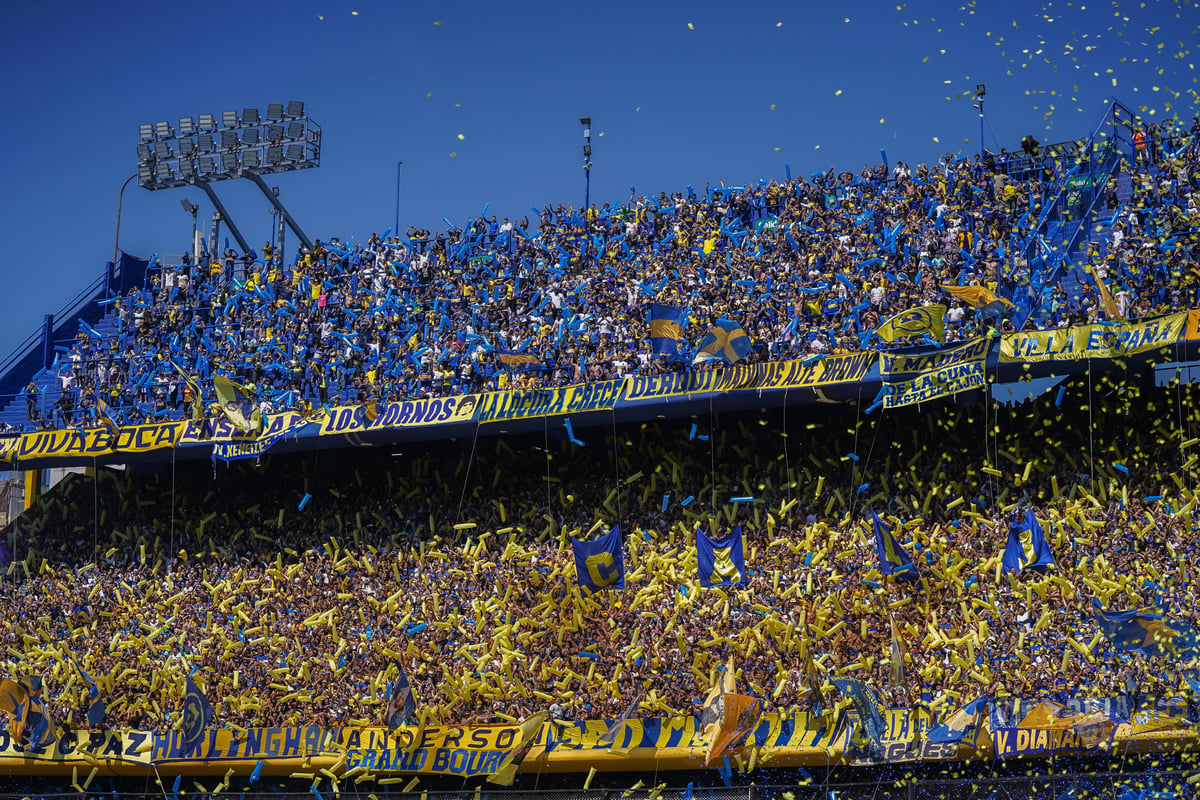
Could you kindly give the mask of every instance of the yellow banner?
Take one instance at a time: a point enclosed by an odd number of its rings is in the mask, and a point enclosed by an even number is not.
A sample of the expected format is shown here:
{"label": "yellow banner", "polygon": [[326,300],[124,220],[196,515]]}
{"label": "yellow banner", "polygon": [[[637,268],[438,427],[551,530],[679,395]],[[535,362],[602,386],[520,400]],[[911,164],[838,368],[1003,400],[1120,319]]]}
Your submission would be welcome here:
{"label": "yellow banner", "polygon": [[556,415],[613,409],[622,397],[626,381],[607,381],[599,383],[578,385],[549,389],[495,392],[482,395],[478,418],[480,422],[490,422],[503,421],[548,415]]}
{"label": "yellow banner", "polygon": [[[1138,323],[1088,325],[1047,331],[1003,334],[1001,341],[1000,360],[1004,362],[1021,362],[1055,360],[1076,360],[1088,358],[1109,358],[1135,354],[1174,344],[1181,339],[1192,312],[1181,312]],[[1187,326],[1190,337],[1192,328]]]}
{"label": "yellow banner", "polygon": [[1187,312],[1187,319],[1184,338],[1190,341],[1200,340],[1200,310],[1192,310]]}
{"label": "yellow banner", "polygon": [[321,424],[320,435],[359,433],[367,431],[446,424],[471,421],[475,414],[482,395],[466,395],[442,398],[399,401],[369,405],[334,407]]}
{"label": "yellow banner", "polygon": [[985,337],[965,344],[930,353],[911,355],[898,355],[880,354],[881,375],[883,382],[883,408],[893,408],[929,400],[985,386],[985,364],[991,341]]}
{"label": "yellow banner", "polygon": [[106,428],[95,428],[86,430],[70,429],[23,434],[12,439],[5,440],[0,448],[0,457],[9,462],[32,459],[68,457],[98,457],[121,453],[138,453],[176,446],[188,423],[179,421],[120,428],[115,434]]}

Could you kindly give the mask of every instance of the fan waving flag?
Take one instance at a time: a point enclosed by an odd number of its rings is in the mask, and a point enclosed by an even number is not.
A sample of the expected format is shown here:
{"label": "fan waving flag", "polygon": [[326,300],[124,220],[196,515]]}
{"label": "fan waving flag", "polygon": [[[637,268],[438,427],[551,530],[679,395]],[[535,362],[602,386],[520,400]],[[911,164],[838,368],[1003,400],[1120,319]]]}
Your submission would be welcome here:
{"label": "fan waving flag", "polygon": [[89,706],[87,710],[87,718],[89,727],[94,729],[100,727],[106,712],[104,700],[100,696],[98,686],[88,673],[84,670],[74,658],[70,657],[71,662],[76,668],[89,688]]}
{"label": "fan waving flag", "polygon": [[753,729],[761,713],[761,700],[737,693],[734,662],[731,656],[722,673],[718,675],[703,704],[699,724],[707,745],[705,765],[724,755],[725,750]]}
{"label": "fan waving flag", "polygon": [[392,731],[411,720],[416,711],[416,704],[411,685],[401,664],[397,661],[398,676],[388,688],[386,700],[387,704],[385,723]]}
{"label": "fan waving flag", "polygon": [[696,530],[697,561],[701,586],[707,588],[744,583],[746,573],[742,533],[742,529],[740,525],[723,538],[715,539],[700,530]]}
{"label": "fan waving flag", "polygon": [[27,689],[21,684],[5,677],[0,683],[0,710],[5,711],[9,719],[8,730],[13,742],[21,742],[30,706],[30,698]]}
{"label": "fan waving flag", "polygon": [[866,735],[874,749],[878,750],[883,747],[883,738],[888,726],[885,719],[886,708],[876,692],[864,682],[855,678],[833,677],[829,681],[845,696],[851,700],[853,707],[859,716],[861,729]]}
{"label": "fan waving flag", "polygon": [[907,554],[897,541],[886,524],[880,518],[871,508],[872,524],[876,540],[876,548],[880,563],[880,570],[883,575],[891,575],[904,580],[915,580],[919,578],[916,568]]}
{"label": "fan waving flag", "polygon": [[213,379],[214,388],[223,413],[238,430],[244,433],[251,433],[254,427],[252,420],[254,413],[253,409],[247,416],[247,408],[254,405],[244,387],[231,381],[223,375],[216,375]]}
{"label": "fan waving flag", "polygon": [[739,323],[726,319],[719,319],[700,342],[692,364],[697,364],[716,361],[732,365],[747,358],[751,351],[751,340]]}
{"label": "fan waving flag", "polygon": [[624,567],[622,543],[619,524],[606,534],[591,542],[570,538],[579,584],[592,592],[608,588],[624,589]]}
{"label": "fan waving flag", "polygon": [[665,304],[653,303],[649,309],[649,317],[650,337],[654,354],[678,356],[678,340],[683,337],[682,313],[680,309]]}
{"label": "fan waving flag", "polygon": [[185,754],[193,752],[199,745],[203,739],[205,730],[211,721],[212,713],[211,705],[204,694],[189,675],[187,682],[187,687],[184,701],[182,730],[183,736],[182,749]]}
{"label": "fan waving flag", "polygon": [[524,372],[538,370],[543,368],[543,363],[536,355],[524,353],[520,353],[508,351],[497,351],[498,358],[505,368],[512,372]]}
{"label": "fan waving flag", "polygon": [[943,305],[930,305],[907,310],[895,315],[878,328],[876,332],[880,339],[890,343],[899,338],[927,334],[941,342],[944,338],[944,325],[947,308]]}
{"label": "fan waving flag", "polygon": [[969,737],[973,740],[978,731],[981,718],[991,700],[989,696],[982,696],[968,703],[948,716],[938,725],[929,731],[926,738],[931,742],[942,743],[961,743]]}
{"label": "fan waving flag", "polygon": [[996,295],[985,287],[974,285],[963,286],[941,285],[942,289],[949,294],[975,308],[995,307],[1015,307],[1012,302]]}
{"label": "fan waving flag", "polygon": [[1044,532],[1032,509],[1029,509],[1020,523],[1015,522],[1010,526],[1007,544],[1003,558],[1003,571],[1020,573],[1027,569],[1037,570],[1042,572],[1056,564],[1045,537]]}

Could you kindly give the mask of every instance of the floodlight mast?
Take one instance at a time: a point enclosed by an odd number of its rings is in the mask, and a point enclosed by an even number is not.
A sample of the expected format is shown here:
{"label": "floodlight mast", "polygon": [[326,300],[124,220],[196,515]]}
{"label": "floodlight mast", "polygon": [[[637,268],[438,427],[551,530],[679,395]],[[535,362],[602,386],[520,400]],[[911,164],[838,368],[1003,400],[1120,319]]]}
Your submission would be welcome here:
{"label": "floodlight mast", "polygon": [[218,115],[200,114],[198,123],[190,117],[180,117],[177,133],[167,121],[139,125],[138,162],[137,180],[140,186],[151,191],[192,185],[204,191],[244,252],[251,249],[210,185],[219,181],[245,178],[256,184],[305,246],[312,248],[313,243],[264,183],[261,176],[317,167],[320,163],[321,127],[305,115],[304,102],[291,101],[286,104],[268,104],[265,121],[257,108],[245,108],[241,115],[229,109]]}

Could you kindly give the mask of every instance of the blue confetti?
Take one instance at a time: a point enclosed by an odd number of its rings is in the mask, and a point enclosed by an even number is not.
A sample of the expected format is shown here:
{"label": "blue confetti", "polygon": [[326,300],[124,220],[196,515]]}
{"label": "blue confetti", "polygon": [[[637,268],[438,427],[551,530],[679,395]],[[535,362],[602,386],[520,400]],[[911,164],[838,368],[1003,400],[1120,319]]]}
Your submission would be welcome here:
{"label": "blue confetti", "polygon": [[1125,474],[1129,474],[1129,469],[1124,465],[1119,463],[1115,463],[1111,466]]}
{"label": "blue confetti", "polygon": [[666,512],[669,504],[670,493],[663,495],[662,502],[662,512]]}
{"label": "blue confetti", "polygon": [[306,506],[311,499],[311,494],[305,493],[298,506],[298,510],[303,511]]}
{"label": "blue confetti", "polygon": [[1060,406],[1066,390],[1066,385],[1060,387],[1055,400],[1055,405]]}
{"label": "blue confetti", "polygon": [[686,499],[682,501],[681,506],[685,507],[691,503],[695,498],[694,496],[690,496],[686,498]]}
{"label": "blue confetti", "polygon": [[740,497],[732,497],[730,500],[731,503],[749,503],[754,501],[754,496],[742,496]]}
{"label": "blue confetti", "polygon": [[847,458],[856,462],[860,460],[858,455],[852,452],[846,455],[846,459]]}

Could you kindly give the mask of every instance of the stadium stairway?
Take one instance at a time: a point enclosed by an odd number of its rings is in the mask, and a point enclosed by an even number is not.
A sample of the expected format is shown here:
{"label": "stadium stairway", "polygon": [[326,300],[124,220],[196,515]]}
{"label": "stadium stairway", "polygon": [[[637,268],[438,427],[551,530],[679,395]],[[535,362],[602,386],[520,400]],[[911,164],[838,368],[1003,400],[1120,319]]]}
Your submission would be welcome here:
{"label": "stadium stairway", "polygon": [[30,431],[24,387],[32,380],[39,389],[37,409],[49,416],[60,391],[57,370],[79,331],[86,325],[102,336],[118,335],[113,307],[96,302],[143,286],[149,261],[122,253],[118,262],[107,264],[104,272],[70,301],[57,313],[46,318],[48,324],[21,343],[0,365],[0,423]]}

